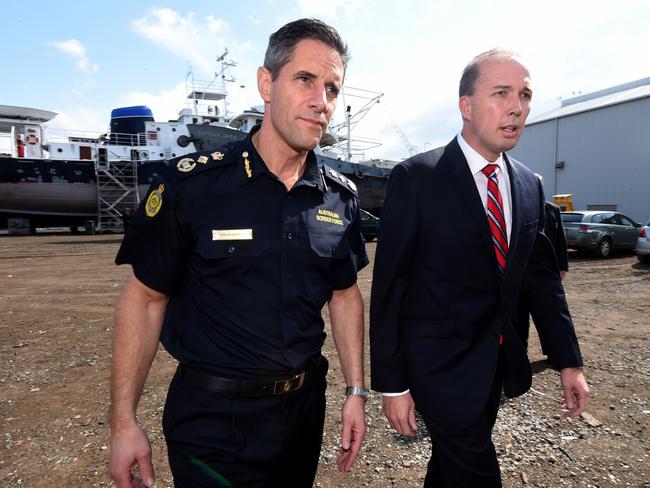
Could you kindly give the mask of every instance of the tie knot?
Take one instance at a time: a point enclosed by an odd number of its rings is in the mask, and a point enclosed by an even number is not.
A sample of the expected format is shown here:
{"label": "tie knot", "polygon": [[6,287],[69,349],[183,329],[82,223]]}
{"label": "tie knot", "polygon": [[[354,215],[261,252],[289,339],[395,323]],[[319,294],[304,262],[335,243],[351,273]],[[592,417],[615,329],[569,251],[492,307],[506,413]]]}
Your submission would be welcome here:
{"label": "tie knot", "polygon": [[490,163],[485,166],[482,170],[482,171],[486,177],[496,176],[496,172],[499,167],[497,164],[494,164]]}

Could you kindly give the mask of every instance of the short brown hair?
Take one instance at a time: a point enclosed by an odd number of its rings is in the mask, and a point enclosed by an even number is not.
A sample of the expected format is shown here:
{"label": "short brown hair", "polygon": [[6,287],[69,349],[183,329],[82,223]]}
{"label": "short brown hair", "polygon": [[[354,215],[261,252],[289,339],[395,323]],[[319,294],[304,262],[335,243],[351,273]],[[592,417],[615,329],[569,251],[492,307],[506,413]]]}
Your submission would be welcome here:
{"label": "short brown hair", "polygon": [[343,41],[336,29],[317,19],[304,18],[288,23],[270,36],[264,60],[264,66],[271,74],[272,79],[276,78],[282,67],[288,63],[298,42],[305,39],[311,39],[321,42],[337,51],[342,59],[344,70],[347,66],[350,56],[347,45]]}
{"label": "short brown hair", "polygon": [[473,95],[476,81],[480,75],[480,65],[486,61],[493,59],[513,59],[517,58],[516,54],[511,51],[498,48],[493,48],[474,57],[467,65],[464,69],[459,84],[459,97],[468,96]]}

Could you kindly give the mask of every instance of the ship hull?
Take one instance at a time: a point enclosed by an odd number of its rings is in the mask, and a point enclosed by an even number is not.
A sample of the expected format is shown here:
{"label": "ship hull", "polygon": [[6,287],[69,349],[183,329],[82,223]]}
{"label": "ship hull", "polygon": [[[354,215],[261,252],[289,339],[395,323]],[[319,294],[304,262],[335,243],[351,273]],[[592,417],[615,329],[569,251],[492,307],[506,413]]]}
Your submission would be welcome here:
{"label": "ship hull", "polygon": [[[95,170],[93,161],[39,160],[26,160],[18,158],[1,158],[0,163],[0,215],[3,220],[0,225],[6,224],[6,218],[21,217],[29,218],[32,227],[60,226],[81,224],[87,220],[96,219],[98,202]],[[387,172],[378,168],[341,161],[324,156],[319,156],[319,162],[326,164],[354,182],[358,190],[361,207],[375,214],[380,214],[387,180]],[[140,198],[144,196],[150,184],[158,176],[162,176],[166,165],[166,161],[145,161],[137,164]]]}

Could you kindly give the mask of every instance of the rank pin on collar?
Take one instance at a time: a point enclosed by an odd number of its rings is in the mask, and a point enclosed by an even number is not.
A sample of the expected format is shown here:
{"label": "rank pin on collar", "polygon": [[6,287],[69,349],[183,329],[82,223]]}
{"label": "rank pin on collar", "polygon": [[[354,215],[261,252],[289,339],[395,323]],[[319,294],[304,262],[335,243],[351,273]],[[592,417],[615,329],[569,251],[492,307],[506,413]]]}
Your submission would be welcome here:
{"label": "rank pin on collar", "polygon": [[250,179],[252,176],[252,172],[250,162],[248,158],[249,154],[246,150],[242,154],[243,159],[244,157],[244,167],[248,178]]}

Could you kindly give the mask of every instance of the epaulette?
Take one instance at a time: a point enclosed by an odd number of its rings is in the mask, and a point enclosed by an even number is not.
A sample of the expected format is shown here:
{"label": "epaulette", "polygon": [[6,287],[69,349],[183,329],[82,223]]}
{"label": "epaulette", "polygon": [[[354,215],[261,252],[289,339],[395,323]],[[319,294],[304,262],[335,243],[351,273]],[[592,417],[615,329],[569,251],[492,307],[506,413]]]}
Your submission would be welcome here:
{"label": "epaulette", "polygon": [[327,180],[335,183],[351,192],[356,196],[358,196],[358,191],[355,183],[345,176],[326,165],[322,163],[321,167],[321,173]]}
{"label": "epaulette", "polygon": [[169,161],[178,180],[182,180],[190,176],[198,174],[208,170],[232,164],[235,160],[233,152],[229,151],[227,147],[221,147],[213,150],[197,152],[178,157]]}

